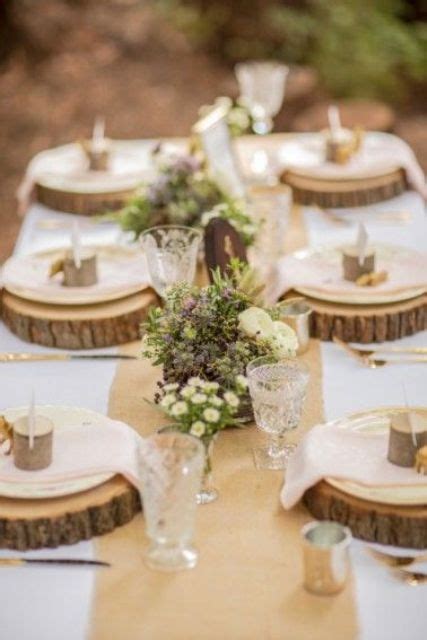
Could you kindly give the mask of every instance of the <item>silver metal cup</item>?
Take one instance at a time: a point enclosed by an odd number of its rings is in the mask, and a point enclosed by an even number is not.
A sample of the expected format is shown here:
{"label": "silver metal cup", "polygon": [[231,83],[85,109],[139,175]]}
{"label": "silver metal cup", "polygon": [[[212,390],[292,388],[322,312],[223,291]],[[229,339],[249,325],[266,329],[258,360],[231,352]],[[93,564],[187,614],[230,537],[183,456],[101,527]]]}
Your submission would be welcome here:
{"label": "silver metal cup", "polygon": [[336,522],[328,521],[318,522],[314,521],[307,524],[302,528],[301,533],[303,540],[304,568],[304,587],[312,593],[319,595],[332,595],[340,592],[345,586],[350,571],[349,548],[352,537],[350,530]]}
{"label": "silver metal cup", "polygon": [[299,346],[297,351],[297,355],[301,355],[307,351],[309,346],[310,332],[310,317],[312,310],[308,303],[302,298],[293,298],[280,303],[280,319],[294,329],[297,335]]}

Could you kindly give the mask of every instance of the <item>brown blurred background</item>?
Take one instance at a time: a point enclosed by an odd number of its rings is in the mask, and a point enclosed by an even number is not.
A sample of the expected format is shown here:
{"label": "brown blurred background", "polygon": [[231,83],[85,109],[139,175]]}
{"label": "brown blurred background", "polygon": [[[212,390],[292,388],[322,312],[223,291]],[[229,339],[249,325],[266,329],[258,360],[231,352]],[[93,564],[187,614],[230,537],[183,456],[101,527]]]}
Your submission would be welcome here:
{"label": "brown blurred background", "polygon": [[201,105],[211,103],[219,95],[238,96],[232,68],[236,60],[251,57],[278,57],[292,65],[284,106],[276,121],[276,131],[309,130],[323,125],[324,107],[332,100],[342,101],[345,124],[361,118],[365,126],[395,131],[410,143],[427,170],[427,116],[425,111],[427,62],[426,8],[423,1],[384,0],[380,3],[365,0],[71,0],[0,0],[0,262],[10,253],[20,224],[16,212],[15,191],[30,158],[41,150],[90,134],[96,114],[107,116],[107,134],[114,139],[187,135]]}

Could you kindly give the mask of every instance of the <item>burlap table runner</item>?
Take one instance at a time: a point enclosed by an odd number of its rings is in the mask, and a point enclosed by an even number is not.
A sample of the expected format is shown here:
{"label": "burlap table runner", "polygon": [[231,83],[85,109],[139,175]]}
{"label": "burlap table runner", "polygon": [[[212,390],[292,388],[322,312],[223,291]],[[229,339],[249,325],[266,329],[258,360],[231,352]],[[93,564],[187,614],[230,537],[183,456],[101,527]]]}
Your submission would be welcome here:
{"label": "burlap table runner", "polygon": [[[283,480],[282,472],[255,470],[252,457],[252,448],[263,436],[253,427],[223,431],[215,446],[213,465],[215,484],[220,493],[218,501],[198,508],[196,543],[200,552],[199,562],[195,570],[173,574],[162,574],[148,570],[142,562],[147,543],[141,514],[129,524],[97,540],[97,557],[109,560],[114,566],[107,571],[98,572],[93,605],[90,635],[91,640],[308,640],[352,639],[356,637],[356,619],[352,583],[337,597],[323,598],[308,594],[302,587],[302,561],[300,527],[311,518],[302,506],[285,513],[279,502],[279,493]],[[149,434],[166,421],[158,411],[143,401],[152,397],[158,372],[145,362],[124,362],[119,365],[110,396],[109,416],[128,422],[143,435]],[[302,425],[293,434],[296,441],[312,425],[323,419],[320,345],[313,340],[309,351],[303,358],[310,366],[311,377]],[[287,246],[296,248],[306,243],[300,217],[295,209]],[[128,352],[137,352],[139,343],[123,348]]]}

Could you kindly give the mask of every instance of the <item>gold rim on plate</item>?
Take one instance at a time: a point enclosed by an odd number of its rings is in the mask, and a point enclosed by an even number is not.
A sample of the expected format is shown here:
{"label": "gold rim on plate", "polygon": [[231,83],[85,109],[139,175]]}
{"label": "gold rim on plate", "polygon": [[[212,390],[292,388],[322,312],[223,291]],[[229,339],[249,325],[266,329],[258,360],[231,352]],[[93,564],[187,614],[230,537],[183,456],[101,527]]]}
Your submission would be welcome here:
{"label": "gold rim on plate", "polygon": [[[72,306],[76,305],[93,304],[114,301],[130,296],[149,287],[148,276],[146,282],[118,285],[109,291],[97,290],[93,291],[91,287],[52,287],[52,292],[47,292],[45,288],[37,291],[37,287],[26,287],[18,285],[9,275],[9,270],[16,260],[35,258],[55,260],[63,255],[66,247],[44,251],[40,251],[26,256],[9,258],[3,266],[3,287],[12,294],[30,301],[47,304],[68,305]],[[138,261],[143,259],[142,249],[117,245],[87,245],[87,247],[113,260],[115,255],[121,259],[126,259]]]}
{"label": "gold rim on plate", "polygon": [[[105,473],[82,478],[72,479],[59,482],[45,482],[41,481],[29,483],[0,481],[0,496],[17,499],[44,499],[62,497],[89,490],[111,479],[116,474],[112,473]],[[88,428],[92,425],[104,425],[109,418],[94,411],[82,408],[60,405],[38,405],[37,409],[40,413],[51,419],[57,428],[74,425],[81,422],[82,428]],[[22,415],[26,415],[29,407],[18,407],[16,408],[8,408],[0,413],[10,422]]]}
{"label": "gold rim on plate", "polygon": [[[311,298],[323,301],[341,304],[368,305],[387,304],[400,302],[412,299],[421,296],[427,291],[427,287],[411,287],[404,289],[383,293],[375,291],[371,288],[365,292],[349,293],[336,293],[324,291],[306,286],[294,286],[295,291]],[[291,256],[300,260],[304,260],[318,254],[322,254],[338,261],[338,257],[341,253],[342,245],[327,246],[301,249],[290,254]],[[383,252],[405,253],[410,252],[420,253],[408,247],[404,247],[388,244],[383,244],[377,243],[374,248]]]}
{"label": "gold rim on plate", "polygon": [[[397,506],[418,506],[427,504],[427,478],[425,484],[381,486],[364,485],[356,482],[328,477],[324,480],[330,485],[347,494],[368,501]],[[355,413],[329,423],[331,425],[358,430],[366,430],[373,434],[382,433],[389,428],[388,419],[391,413],[403,413],[408,411],[408,407],[397,406],[399,407],[387,407],[363,411]],[[427,414],[427,407],[410,407],[410,410]]]}

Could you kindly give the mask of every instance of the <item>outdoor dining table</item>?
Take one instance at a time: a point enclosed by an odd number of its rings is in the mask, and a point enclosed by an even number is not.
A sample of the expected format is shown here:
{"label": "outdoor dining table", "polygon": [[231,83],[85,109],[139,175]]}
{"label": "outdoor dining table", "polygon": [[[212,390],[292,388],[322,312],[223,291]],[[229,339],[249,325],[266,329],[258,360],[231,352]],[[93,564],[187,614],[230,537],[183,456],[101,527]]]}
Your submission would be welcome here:
{"label": "outdoor dining table", "polygon": [[[298,594],[302,591],[302,573],[293,586],[295,599],[285,599],[278,608],[275,600],[270,611],[265,593],[272,579],[280,603],[280,585],[291,579],[285,565],[280,575],[253,570],[260,562],[257,554],[268,554],[270,532],[266,524],[261,540],[253,540],[250,527],[234,543],[247,549],[245,564],[233,566],[233,582],[221,581],[221,567],[214,567],[215,556],[207,550],[213,542],[202,537],[197,539],[201,567],[205,556],[210,565],[203,570],[212,571],[212,583],[205,581],[205,591],[197,594],[197,607],[192,604],[191,576],[202,570],[199,565],[185,577],[188,590],[187,610],[175,610],[170,599],[161,604],[168,588],[151,593],[147,602],[140,601],[140,625],[135,617],[121,628],[120,640],[182,638],[246,640],[336,638],[330,613],[333,608],[339,616],[339,598],[318,598],[306,595],[303,608],[299,608]],[[103,571],[115,572],[114,558],[102,557],[113,564],[112,568],[98,571],[88,568],[0,568],[0,637],[6,640],[67,640],[119,638],[113,619],[119,609],[127,609],[127,581],[118,582],[117,592],[109,592],[103,608],[105,625],[94,624],[97,583]],[[426,608],[427,586],[412,588],[399,580],[367,554],[364,543],[354,539],[351,548],[353,573],[351,597],[354,619],[338,639],[358,637],[364,640],[420,639],[426,635]],[[323,341],[320,345],[321,380],[324,420],[330,420],[365,409],[409,404],[415,406],[426,405],[427,367],[423,364],[395,364],[378,369],[364,368],[332,343]],[[38,404],[58,404],[80,406],[107,414],[110,389],[118,366],[114,361],[82,362],[10,363],[0,365],[0,395],[2,408],[26,405],[34,387]],[[373,242],[393,243],[427,251],[427,224],[422,200],[415,192],[407,192],[393,200],[370,207],[376,211],[409,211],[412,219],[403,225],[391,221],[384,224],[364,214],[363,218]],[[69,240],[63,229],[46,229],[39,223],[46,220],[71,221],[74,217],[33,203],[26,214],[15,248],[15,254],[22,255],[66,244]],[[348,242],[353,236],[355,227],[332,224],[314,208],[304,207],[301,212],[309,245]],[[27,557],[50,557],[96,558],[96,541],[90,540],[71,546],[27,552]],[[117,242],[120,235],[118,227],[111,223],[85,228],[85,241],[100,244]],[[21,341],[0,323],[0,350],[42,352],[48,349]],[[220,525],[213,535],[221,537],[221,528],[228,529],[227,497],[222,492],[215,506],[221,513]],[[427,331],[399,340],[399,345],[427,347]],[[135,558],[131,570],[134,578],[144,580],[142,551]],[[149,630],[145,631],[145,616],[149,607],[156,607],[157,620],[150,620]],[[300,563],[301,545],[288,555],[288,564]],[[256,493],[253,497],[253,518],[263,511]],[[278,495],[274,497],[278,518],[290,517],[281,509]],[[257,627],[252,626],[252,608],[264,621]],[[258,594],[264,604],[261,612],[257,609],[257,595],[245,598],[245,589],[250,594]],[[142,517],[139,515],[141,550],[145,539]],[[306,625],[292,626],[295,615],[305,618]],[[213,506],[199,506],[200,521]],[[253,476],[259,475],[259,484],[270,472],[259,472],[253,467]],[[17,551],[0,550],[0,557],[17,556]],[[170,632],[165,636],[162,613],[170,624]],[[167,575],[166,580],[176,584],[181,575]],[[232,564],[234,549],[231,544],[226,551]],[[214,466],[217,477],[221,476],[221,460]],[[121,536],[121,530],[117,529],[106,536]],[[110,610],[112,635],[108,636]],[[201,619],[206,633],[200,633]],[[196,635],[190,622],[195,621]],[[312,519],[307,511],[306,521]]]}

